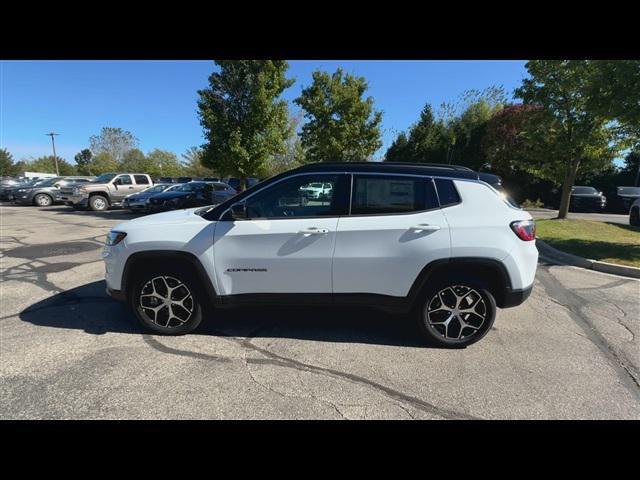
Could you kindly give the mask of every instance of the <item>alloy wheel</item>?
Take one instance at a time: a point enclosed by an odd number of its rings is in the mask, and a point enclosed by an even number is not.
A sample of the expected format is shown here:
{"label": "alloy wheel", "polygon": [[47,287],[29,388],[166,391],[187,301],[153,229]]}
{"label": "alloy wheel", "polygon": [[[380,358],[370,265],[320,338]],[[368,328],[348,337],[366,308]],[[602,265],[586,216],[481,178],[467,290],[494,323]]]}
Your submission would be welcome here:
{"label": "alloy wheel", "polygon": [[427,303],[424,314],[424,319],[427,327],[445,340],[451,342],[466,340],[480,331],[486,322],[489,311],[482,295],[476,290],[470,287],[462,285],[456,285],[440,289]]}
{"label": "alloy wheel", "polygon": [[145,283],[140,293],[139,300],[139,305],[142,312],[149,321],[161,327],[168,328],[173,328],[185,324],[192,316],[194,309],[194,301],[192,293],[182,281],[170,276],[157,276]]}

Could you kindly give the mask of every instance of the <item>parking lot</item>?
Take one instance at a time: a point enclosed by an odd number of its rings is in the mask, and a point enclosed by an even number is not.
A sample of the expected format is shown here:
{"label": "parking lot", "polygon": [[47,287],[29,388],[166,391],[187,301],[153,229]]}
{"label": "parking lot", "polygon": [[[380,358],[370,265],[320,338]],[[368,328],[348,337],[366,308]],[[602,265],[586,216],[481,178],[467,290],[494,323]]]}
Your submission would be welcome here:
{"label": "parking lot", "polygon": [[79,212],[63,206],[44,208],[1,205],[0,417],[6,419],[110,418],[145,419],[563,419],[640,419],[640,281],[548,263],[542,258],[531,298],[520,307],[499,311],[493,330],[480,342],[462,350],[428,348],[419,343],[408,319],[363,309],[285,308],[223,310],[204,322],[196,333],[181,337],[150,336],[140,328],[126,306],[106,297],[101,249],[104,236],[113,225],[136,216],[121,211]]}

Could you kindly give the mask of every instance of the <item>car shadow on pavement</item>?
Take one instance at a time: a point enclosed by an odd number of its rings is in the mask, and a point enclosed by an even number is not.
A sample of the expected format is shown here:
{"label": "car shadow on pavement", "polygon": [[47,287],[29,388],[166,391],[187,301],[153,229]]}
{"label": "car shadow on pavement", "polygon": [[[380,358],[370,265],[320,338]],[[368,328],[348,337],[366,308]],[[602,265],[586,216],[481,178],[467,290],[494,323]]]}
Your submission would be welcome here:
{"label": "car shadow on pavement", "polygon": [[[366,308],[269,306],[257,308],[245,307],[211,309],[197,330],[189,335],[204,335],[226,337],[281,338],[340,343],[357,343],[413,347],[425,347],[408,316],[397,316]],[[21,320],[37,326],[78,330],[97,335],[108,333],[141,334],[150,333],[141,327],[127,305],[112,299],[105,293],[105,281],[96,281],[55,295],[31,305],[19,314]]]}

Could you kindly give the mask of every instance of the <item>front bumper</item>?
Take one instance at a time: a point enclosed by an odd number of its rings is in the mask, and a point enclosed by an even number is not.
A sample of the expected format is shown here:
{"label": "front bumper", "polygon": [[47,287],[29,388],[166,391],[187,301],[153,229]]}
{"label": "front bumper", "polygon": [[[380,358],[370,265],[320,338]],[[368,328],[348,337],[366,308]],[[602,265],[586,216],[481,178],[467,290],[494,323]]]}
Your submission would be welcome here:
{"label": "front bumper", "polygon": [[122,302],[126,301],[126,296],[122,290],[116,290],[108,287],[107,286],[105,290],[107,294],[108,295],[118,301],[122,301]]}

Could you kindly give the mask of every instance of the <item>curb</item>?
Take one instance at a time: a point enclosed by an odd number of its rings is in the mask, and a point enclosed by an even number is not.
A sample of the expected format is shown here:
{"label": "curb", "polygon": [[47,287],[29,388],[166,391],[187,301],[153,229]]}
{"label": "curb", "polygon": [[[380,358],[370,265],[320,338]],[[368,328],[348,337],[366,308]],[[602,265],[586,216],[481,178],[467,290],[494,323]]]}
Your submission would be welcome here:
{"label": "curb", "polygon": [[611,274],[640,279],[640,268],[613,264],[584,258],[558,250],[536,237],[536,246],[541,254],[559,263]]}

